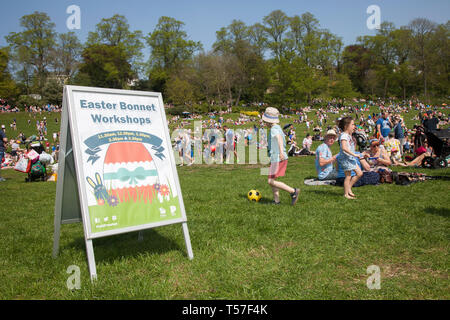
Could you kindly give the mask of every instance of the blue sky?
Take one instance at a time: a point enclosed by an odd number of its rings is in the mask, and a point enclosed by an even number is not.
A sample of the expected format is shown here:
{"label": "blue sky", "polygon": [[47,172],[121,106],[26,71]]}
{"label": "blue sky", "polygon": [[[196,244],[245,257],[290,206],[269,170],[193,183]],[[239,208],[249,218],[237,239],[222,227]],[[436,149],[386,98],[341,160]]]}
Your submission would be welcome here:
{"label": "blue sky", "polygon": [[233,19],[239,19],[249,25],[262,21],[264,16],[268,15],[271,11],[279,9],[283,11],[289,16],[300,15],[305,12],[309,11],[318,19],[322,28],[326,28],[343,39],[345,45],[355,43],[358,35],[375,35],[375,30],[369,30],[366,25],[366,20],[370,17],[366,12],[367,7],[371,5],[379,5],[381,12],[381,20],[393,22],[397,27],[407,25],[413,18],[424,17],[438,23],[444,23],[450,19],[450,0],[334,0],[315,0],[311,1],[301,0],[221,0],[168,0],[164,1],[146,0],[108,0],[9,0],[2,2],[2,18],[0,22],[0,46],[6,45],[5,36],[11,32],[21,31],[19,19],[24,15],[37,11],[46,12],[55,24],[57,32],[67,32],[66,21],[69,16],[66,12],[67,7],[71,5],[78,5],[81,10],[81,30],[74,30],[82,42],[86,41],[89,30],[93,31],[97,23],[103,18],[108,18],[117,13],[123,15],[127,18],[132,30],[141,30],[146,35],[153,30],[160,16],[169,16],[185,22],[185,29],[190,39],[201,42],[206,50],[210,49],[216,38],[215,32],[221,28],[229,25]]}

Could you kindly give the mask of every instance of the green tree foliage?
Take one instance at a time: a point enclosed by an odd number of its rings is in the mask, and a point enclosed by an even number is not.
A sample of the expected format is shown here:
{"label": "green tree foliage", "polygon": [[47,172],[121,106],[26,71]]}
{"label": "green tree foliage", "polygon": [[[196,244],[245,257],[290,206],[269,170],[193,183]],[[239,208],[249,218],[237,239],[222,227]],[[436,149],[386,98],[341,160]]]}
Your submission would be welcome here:
{"label": "green tree foliage", "polygon": [[202,44],[188,39],[187,34],[183,29],[184,23],[173,18],[164,16],[159,19],[159,20],[153,32],[150,32],[146,38],[147,43],[151,50],[151,54],[149,63],[150,67],[150,79],[151,87],[156,90],[164,92],[165,84],[168,81],[170,73],[174,73],[186,63],[190,61],[195,53],[202,49]]}
{"label": "green tree foliage", "polygon": [[[321,27],[319,20],[309,12],[289,16],[281,10],[274,10],[251,26],[237,19],[216,31],[216,39],[211,52],[204,52],[201,43],[190,40],[183,22],[167,16],[160,17],[153,31],[144,36],[141,30],[132,31],[125,17],[118,14],[101,20],[90,34],[85,44],[81,44],[74,33],[57,34],[47,14],[38,12],[22,17],[20,21],[23,31],[12,32],[6,37],[9,47],[0,51],[0,95],[23,96],[23,102],[30,93],[40,93],[44,101],[58,102],[62,82],[81,85],[154,91],[162,92],[169,102],[195,110],[211,110],[218,105],[233,105],[266,101],[276,105],[310,103],[316,96],[341,99],[359,95],[367,97],[400,97],[405,99],[415,96],[433,99],[450,95],[450,56],[449,45],[450,23],[438,24],[420,17],[399,28],[385,21],[375,35],[358,37],[355,43],[344,48],[340,37]],[[148,63],[143,63],[143,51],[145,43],[151,51]]]}
{"label": "green tree foliage", "polygon": [[269,48],[272,52],[272,55],[275,59],[280,60],[284,54],[288,47],[289,42],[286,38],[286,34],[289,27],[289,18],[283,11],[279,10],[275,10],[268,15],[263,18],[263,23],[265,27],[265,31],[268,39],[267,43]]}
{"label": "green tree foliage", "polygon": [[55,25],[46,13],[38,12],[32,14],[23,16],[20,20],[20,25],[25,29],[21,32],[11,32],[6,38],[11,50],[11,58],[16,62],[20,79],[27,83],[28,89],[33,82],[35,90],[42,94],[43,88],[52,63],[52,53],[56,43],[56,32],[54,31]]}
{"label": "green tree foliage", "polygon": [[82,61],[79,68],[79,72],[74,79],[74,84],[99,87],[124,89],[128,88],[128,84],[135,76],[131,65],[128,60],[129,56],[123,47],[103,44],[94,44],[85,48],[82,53]]}
{"label": "green tree foliage", "polygon": [[166,83],[166,92],[168,99],[176,105],[192,105],[194,96],[194,89],[192,84],[188,81],[177,76],[172,76]]}
{"label": "green tree foliage", "polygon": [[329,95],[333,98],[349,98],[356,97],[358,94],[353,90],[351,81],[350,80],[347,75],[343,74],[336,74],[334,79],[333,79],[329,83]]}
{"label": "green tree foliage", "polygon": [[269,74],[262,53],[263,51],[260,46],[265,42],[262,32],[262,25],[255,25],[248,27],[241,20],[233,20],[229,26],[220,30],[216,33],[217,39],[213,46],[216,54],[221,56],[222,64],[227,67],[222,71],[223,77],[230,84],[227,88],[228,96],[227,102],[230,104],[238,105],[242,98],[246,101],[261,101],[268,86],[269,80]]}
{"label": "green tree foliage", "polygon": [[142,61],[143,55],[142,51],[144,47],[143,42],[144,38],[141,30],[131,31],[126,16],[116,14],[110,18],[103,19],[97,24],[94,32],[90,32],[88,38],[86,45],[89,46],[102,44],[114,47],[119,47],[119,50],[125,53],[127,62],[133,66],[133,71],[137,74],[143,71],[144,66]]}
{"label": "green tree foliage", "polygon": [[9,51],[7,47],[5,48],[0,48],[0,97],[8,99],[12,98],[16,98],[19,92],[14,80],[12,78],[8,68],[9,60]]}
{"label": "green tree foliage", "polygon": [[69,80],[73,77],[77,70],[80,62],[82,49],[82,45],[79,40],[76,36],[74,32],[67,32],[69,33],[58,34],[58,41],[56,49],[54,51],[54,70],[56,74],[61,77],[65,80]]}
{"label": "green tree foliage", "polygon": [[62,105],[63,87],[61,83],[58,79],[49,79],[44,87],[44,96],[42,97],[45,102],[48,103],[55,105]]}

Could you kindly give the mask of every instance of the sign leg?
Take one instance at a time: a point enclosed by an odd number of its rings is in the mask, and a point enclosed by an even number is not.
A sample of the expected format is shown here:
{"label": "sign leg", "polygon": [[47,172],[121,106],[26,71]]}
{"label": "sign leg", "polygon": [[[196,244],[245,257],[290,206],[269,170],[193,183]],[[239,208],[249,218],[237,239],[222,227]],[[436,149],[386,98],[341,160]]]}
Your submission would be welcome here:
{"label": "sign leg", "polygon": [[182,224],[185,241],[187,251],[189,259],[191,260],[194,258],[192,248],[189,234],[188,227],[186,222],[182,223]]}
{"label": "sign leg", "polygon": [[53,246],[53,258],[57,258],[59,251],[60,232],[61,224],[60,225],[59,221],[55,221],[54,239]]}
{"label": "sign leg", "polygon": [[138,241],[141,242],[144,240],[144,237],[142,229],[140,232],[139,230],[138,237]]}
{"label": "sign leg", "polygon": [[96,266],[92,240],[86,240],[86,247],[88,263],[91,280],[92,282],[97,279]]}

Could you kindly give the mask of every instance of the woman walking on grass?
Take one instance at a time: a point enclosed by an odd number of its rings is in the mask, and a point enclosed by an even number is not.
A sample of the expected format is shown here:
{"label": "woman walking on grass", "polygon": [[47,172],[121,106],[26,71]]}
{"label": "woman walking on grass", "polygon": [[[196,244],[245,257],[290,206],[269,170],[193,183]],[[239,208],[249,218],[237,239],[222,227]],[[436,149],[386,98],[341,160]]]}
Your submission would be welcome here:
{"label": "woman walking on grass", "polygon": [[298,200],[300,190],[289,186],[282,182],[274,180],[277,178],[284,176],[286,169],[288,160],[288,156],[286,152],[286,147],[285,136],[282,129],[279,125],[279,112],[276,108],[268,107],[262,117],[262,121],[270,127],[270,133],[268,139],[268,148],[271,165],[269,169],[268,183],[272,188],[274,199],[274,204],[280,204],[280,200],[279,189],[289,192],[291,199],[291,204],[295,205]]}
{"label": "woman walking on grass", "polygon": [[[355,154],[355,143],[352,137],[352,134],[355,129],[354,120],[350,117],[343,117],[339,123],[339,127],[342,131],[342,132],[339,138],[340,146],[340,152],[337,158],[339,164],[345,173],[344,186],[344,197],[348,199],[356,199],[356,197],[352,191],[352,186],[361,178],[363,174],[357,163],[357,158],[361,159],[364,157]],[[352,177],[351,173],[353,170],[357,175]]]}

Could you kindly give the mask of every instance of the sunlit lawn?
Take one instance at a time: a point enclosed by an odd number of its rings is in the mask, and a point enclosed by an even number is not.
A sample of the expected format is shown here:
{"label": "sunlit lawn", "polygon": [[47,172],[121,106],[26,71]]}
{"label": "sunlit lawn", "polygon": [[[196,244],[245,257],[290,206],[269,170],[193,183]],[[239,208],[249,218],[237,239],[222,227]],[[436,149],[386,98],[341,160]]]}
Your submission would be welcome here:
{"label": "sunlit lawn", "polygon": [[[23,174],[10,170],[1,171],[8,181],[1,183],[0,234],[0,298],[5,299],[450,299],[449,265],[450,223],[449,218],[450,182],[441,180],[421,182],[408,186],[387,185],[369,186],[353,189],[359,198],[353,202],[345,199],[341,188],[330,186],[305,186],[302,181],[315,175],[313,157],[301,157],[289,160],[286,177],[280,180],[302,189],[300,199],[296,206],[291,207],[289,195],[282,193],[282,206],[271,206],[272,196],[265,176],[260,174],[261,165],[204,165],[178,168],[194,255],[192,262],[187,256],[181,225],[173,225],[144,231],[144,241],[139,241],[137,232],[93,240],[99,280],[91,285],[87,265],[82,224],[63,225],[58,259],[52,259],[54,204],[56,184],[51,182],[25,183]],[[68,278],[67,267],[77,265],[81,270],[81,289],[70,291],[65,284]],[[381,290],[369,290],[366,284],[369,275],[366,270],[371,265],[379,266],[381,273]],[[260,203],[250,203],[245,194],[251,189],[259,189],[264,196]],[[450,176],[450,170],[408,169],[433,175]],[[26,125],[27,115],[19,114],[18,126]],[[6,117],[1,114],[0,119],[3,124]]]}

